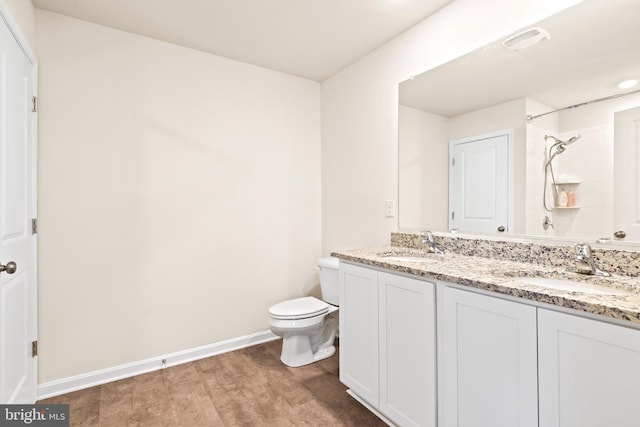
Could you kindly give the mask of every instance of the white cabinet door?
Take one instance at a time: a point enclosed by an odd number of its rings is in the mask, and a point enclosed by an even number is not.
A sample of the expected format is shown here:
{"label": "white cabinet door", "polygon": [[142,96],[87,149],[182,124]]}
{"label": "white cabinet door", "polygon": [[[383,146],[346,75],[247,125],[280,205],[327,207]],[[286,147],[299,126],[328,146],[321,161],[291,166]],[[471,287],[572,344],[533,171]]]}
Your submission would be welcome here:
{"label": "white cabinet door", "polygon": [[395,275],[379,272],[378,277],[380,312],[380,411],[400,426],[435,426],[436,420],[435,308],[434,285],[430,283]]}
{"label": "white cabinet door", "polygon": [[538,427],[537,381],[536,309],[526,305],[456,289],[445,287],[443,291],[443,325],[439,325],[443,345],[441,374],[443,382],[440,421],[440,426],[473,427],[485,426],[496,427]]}
{"label": "white cabinet door", "polygon": [[539,351],[540,427],[600,427],[604,426],[633,427],[640,425],[640,331],[624,327],[546,310],[538,309]]}
{"label": "white cabinet door", "polygon": [[347,264],[341,262],[340,269],[340,314],[339,318],[340,328],[340,380],[360,397],[372,405],[377,407],[379,403],[379,384],[378,371],[379,367],[378,348],[378,296],[377,271]]}

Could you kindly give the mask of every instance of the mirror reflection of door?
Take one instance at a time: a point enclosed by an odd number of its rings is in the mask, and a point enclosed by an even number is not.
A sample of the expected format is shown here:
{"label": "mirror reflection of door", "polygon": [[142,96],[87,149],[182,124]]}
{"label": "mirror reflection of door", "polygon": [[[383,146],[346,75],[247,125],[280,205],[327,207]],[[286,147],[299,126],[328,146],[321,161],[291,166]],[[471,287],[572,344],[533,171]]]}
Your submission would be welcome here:
{"label": "mirror reflection of door", "polygon": [[614,224],[615,232],[621,231],[625,234],[624,240],[640,241],[640,175],[635,171],[640,171],[640,107],[630,109],[614,113],[614,127],[615,131],[614,144]]}
{"label": "mirror reflection of door", "polygon": [[450,147],[449,228],[463,232],[486,233],[508,233],[510,226],[509,221],[510,143],[512,136],[511,130],[458,140],[450,141]]}

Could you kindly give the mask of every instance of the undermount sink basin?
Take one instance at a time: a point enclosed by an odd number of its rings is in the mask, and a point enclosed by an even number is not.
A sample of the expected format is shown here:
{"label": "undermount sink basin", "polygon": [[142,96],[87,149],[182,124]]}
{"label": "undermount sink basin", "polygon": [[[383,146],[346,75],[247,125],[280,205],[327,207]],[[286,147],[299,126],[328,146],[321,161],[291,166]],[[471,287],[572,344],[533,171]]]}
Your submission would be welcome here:
{"label": "undermount sink basin", "polygon": [[602,295],[625,295],[629,293],[623,290],[595,284],[593,284],[565,279],[558,279],[539,277],[518,277],[517,281],[533,285],[565,291]]}

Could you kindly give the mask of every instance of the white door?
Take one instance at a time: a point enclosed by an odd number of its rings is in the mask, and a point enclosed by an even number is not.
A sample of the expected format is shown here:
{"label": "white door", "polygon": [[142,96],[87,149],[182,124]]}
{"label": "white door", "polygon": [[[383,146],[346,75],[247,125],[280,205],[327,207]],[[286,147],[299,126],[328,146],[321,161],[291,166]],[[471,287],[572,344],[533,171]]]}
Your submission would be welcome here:
{"label": "white door", "polygon": [[339,270],[340,282],[340,311],[339,320],[340,342],[339,362],[340,366],[340,381],[350,388],[357,395],[375,407],[379,406],[379,369],[378,348],[379,338],[378,315],[378,276],[375,270],[347,264],[341,262]]}
{"label": "white door", "polygon": [[435,284],[406,277],[378,272],[380,314],[379,315],[380,335],[379,341],[380,357],[380,408],[382,413],[400,426],[415,426],[427,427],[436,425],[436,401],[435,294]]}
{"label": "white door", "polygon": [[439,401],[439,426],[472,427],[538,427],[537,376],[536,309],[530,306],[461,290],[445,287],[443,291],[443,316],[437,332],[442,334],[442,360],[438,360],[443,396]]}
{"label": "white door", "polygon": [[635,241],[640,241],[640,175],[636,172],[640,170],[640,107],[635,108],[615,113],[614,118],[615,140],[614,145],[614,231],[623,231],[626,235],[626,240]]}
{"label": "white door", "polygon": [[640,425],[640,330],[633,329],[543,309],[538,309],[539,380],[539,391],[540,427],[636,427]]}
{"label": "white door", "polygon": [[510,151],[511,131],[507,131],[450,142],[449,228],[459,230],[463,232],[502,233],[509,231],[509,207],[510,203],[509,190]]}
{"label": "white door", "polygon": [[[0,272],[0,404],[13,403],[34,403],[36,399],[36,360],[32,355],[32,341],[36,341],[36,282],[35,273],[36,239],[32,232],[32,221],[35,211],[35,116],[32,111],[32,100],[35,90],[35,66],[23,51],[4,20],[0,19],[0,264],[10,267],[12,261],[16,266],[16,271],[11,274],[7,271]],[[0,18],[4,17],[3,11],[0,7]]]}

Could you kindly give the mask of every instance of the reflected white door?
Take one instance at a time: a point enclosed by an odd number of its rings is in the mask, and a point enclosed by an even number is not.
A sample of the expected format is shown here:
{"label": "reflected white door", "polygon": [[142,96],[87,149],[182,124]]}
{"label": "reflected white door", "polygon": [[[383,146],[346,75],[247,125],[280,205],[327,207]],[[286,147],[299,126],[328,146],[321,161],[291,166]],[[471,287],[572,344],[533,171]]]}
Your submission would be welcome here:
{"label": "reflected white door", "polygon": [[510,153],[511,131],[506,131],[450,142],[449,228],[465,232],[496,233],[508,232],[510,227],[509,220],[509,207],[510,203],[509,190]]}
{"label": "reflected white door", "polygon": [[31,219],[35,210],[35,116],[32,110],[31,101],[34,93],[35,67],[23,52],[4,21],[0,18],[0,265],[16,262],[17,268],[11,275],[6,271],[0,273],[0,403],[34,403],[36,399],[36,358],[32,357],[32,343],[36,338],[36,286],[35,273],[36,239],[32,232]]}
{"label": "reflected white door", "polygon": [[632,109],[614,113],[614,122],[615,136],[614,141],[614,223],[615,231],[625,231],[627,240],[634,241],[640,241],[640,175],[636,172],[640,170],[640,106]]}

